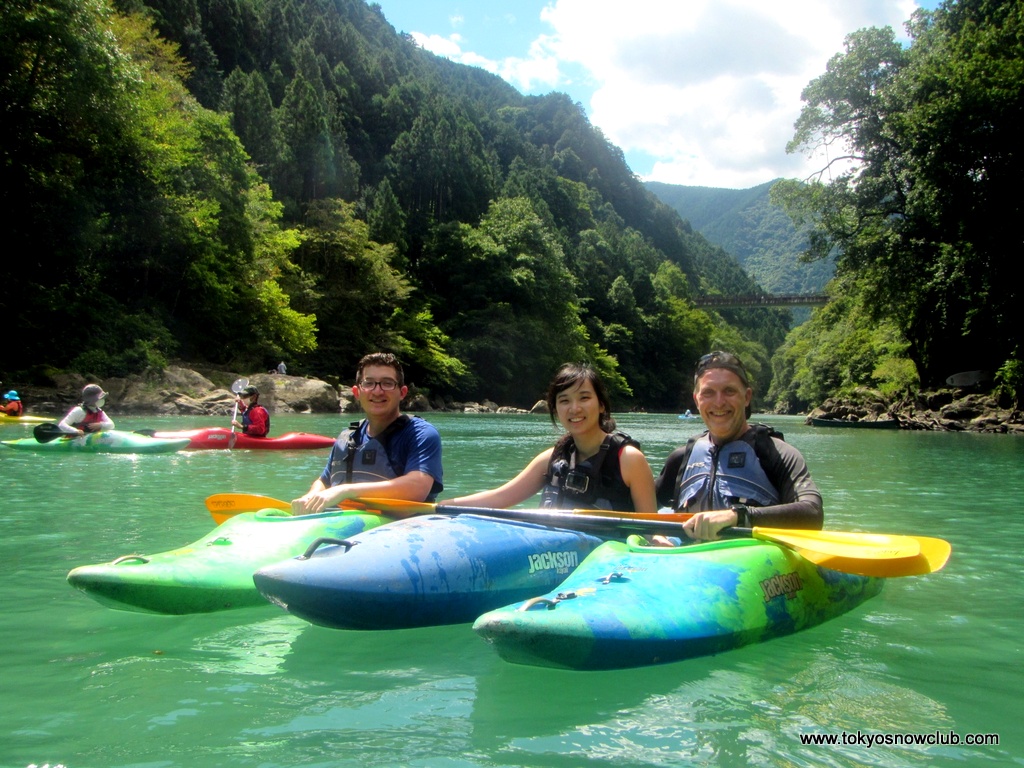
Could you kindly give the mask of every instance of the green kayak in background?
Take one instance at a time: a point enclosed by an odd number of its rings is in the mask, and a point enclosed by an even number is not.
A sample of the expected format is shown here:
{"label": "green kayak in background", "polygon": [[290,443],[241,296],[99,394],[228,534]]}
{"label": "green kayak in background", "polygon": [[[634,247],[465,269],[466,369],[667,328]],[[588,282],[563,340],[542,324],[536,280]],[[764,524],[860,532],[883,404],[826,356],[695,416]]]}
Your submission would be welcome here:
{"label": "green kayak in background", "polygon": [[0,444],[16,450],[25,450],[46,453],[90,452],[95,453],[165,453],[179,451],[189,445],[189,438],[161,439],[120,430],[107,430],[87,434],[81,437],[58,437],[43,441],[33,438],[0,441]]}
{"label": "green kayak in background", "polygon": [[313,515],[293,516],[281,510],[266,509],[234,516],[197,541],[185,547],[152,555],[126,555],[108,563],[76,567],[67,575],[68,582],[108,607],[129,611],[168,614],[202,613],[252,606],[271,606],[255,588],[253,573],[262,566],[302,555],[310,545],[321,539],[337,541],[388,522],[390,518],[348,510],[337,510]]}

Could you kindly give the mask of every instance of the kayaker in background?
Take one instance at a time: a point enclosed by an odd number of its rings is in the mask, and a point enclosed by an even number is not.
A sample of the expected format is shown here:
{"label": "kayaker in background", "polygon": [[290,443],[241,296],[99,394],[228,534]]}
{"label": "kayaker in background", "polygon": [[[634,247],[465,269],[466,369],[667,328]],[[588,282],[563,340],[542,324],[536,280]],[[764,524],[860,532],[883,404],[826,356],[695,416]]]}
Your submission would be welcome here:
{"label": "kayaker in background", "polygon": [[669,455],[656,483],[658,503],[676,511],[698,513],[682,526],[689,537],[701,540],[717,539],[719,531],[729,526],[821,529],[823,522],[822,498],[799,451],[781,439],[781,435],[765,425],[750,425],[748,421],[753,393],[745,367],[738,357],[728,352],[715,351],[699,359],[695,373],[693,395],[701,417],[709,429]]}
{"label": "kayaker in background", "polygon": [[376,352],[364,356],[359,362],[352,391],[366,414],[366,418],[349,426],[336,440],[324,470],[305,495],[291,502],[293,514],[311,514],[336,505],[342,500],[362,496],[421,502],[434,500],[443,487],[441,438],[435,427],[423,419],[402,414],[399,407],[408,392],[400,360],[391,353]]}
{"label": "kayaker in background", "polygon": [[60,429],[67,434],[82,436],[88,432],[95,432],[114,429],[114,423],[103,410],[107,393],[97,384],[88,384],[83,389],[81,395],[81,402],[70,410],[59,424]]}
{"label": "kayaker in background", "polygon": [[236,428],[241,429],[244,434],[251,437],[266,437],[270,430],[270,416],[268,410],[258,403],[259,391],[255,385],[248,385],[238,393],[238,404],[241,420],[233,420],[232,425]]}
{"label": "kayaker in background", "polygon": [[8,416],[17,417],[22,416],[24,411],[23,404],[16,390],[11,390],[3,395],[4,402],[0,407],[0,411]]}
{"label": "kayaker in background", "polygon": [[446,505],[506,508],[524,501],[542,491],[542,506],[550,508],[596,508],[623,511],[656,512],[654,477],[646,458],[635,441],[627,435],[617,431],[606,387],[597,372],[587,365],[564,364],[549,384],[546,400],[553,424],[557,419],[567,433],[551,448],[540,453],[514,478],[498,488],[446,501]]}

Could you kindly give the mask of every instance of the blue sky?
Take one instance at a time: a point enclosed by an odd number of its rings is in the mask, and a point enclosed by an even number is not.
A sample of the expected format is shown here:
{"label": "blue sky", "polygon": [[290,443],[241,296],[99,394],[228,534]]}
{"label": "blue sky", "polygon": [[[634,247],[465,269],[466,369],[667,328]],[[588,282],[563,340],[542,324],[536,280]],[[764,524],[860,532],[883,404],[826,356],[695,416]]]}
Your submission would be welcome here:
{"label": "blue sky", "polygon": [[868,26],[891,26],[899,33],[916,7],[934,8],[939,0],[618,0],[378,0],[385,16],[397,31],[410,33],[420,46],[446,58],[492,71],[527,95],[563,91],[582,104],[590,119],[623,152],[632,170],[642,178],[683,185],[748,188],[779,177],[805,178],[824,165],[824,158],[784,152],[802,105],[800,91],[823,71],[830,57],[842,51],[845,35]]}

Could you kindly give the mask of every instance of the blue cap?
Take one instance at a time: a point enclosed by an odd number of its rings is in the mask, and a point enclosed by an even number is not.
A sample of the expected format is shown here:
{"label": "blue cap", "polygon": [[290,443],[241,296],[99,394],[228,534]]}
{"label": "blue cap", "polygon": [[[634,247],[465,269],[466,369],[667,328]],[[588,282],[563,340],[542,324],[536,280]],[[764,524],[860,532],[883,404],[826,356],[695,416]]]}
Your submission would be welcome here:
{"label": "blue cap", "polygon": [[20,400],[18,393],[13,390],[11,390],[2,396],[6,399],[11,400]]}

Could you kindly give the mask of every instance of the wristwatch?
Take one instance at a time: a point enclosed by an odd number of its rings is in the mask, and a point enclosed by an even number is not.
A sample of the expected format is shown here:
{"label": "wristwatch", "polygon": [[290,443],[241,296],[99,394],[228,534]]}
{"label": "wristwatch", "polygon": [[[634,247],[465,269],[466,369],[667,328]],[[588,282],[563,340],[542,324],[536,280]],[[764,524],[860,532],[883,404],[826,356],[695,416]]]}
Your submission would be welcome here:
{"label": "wristwatch", "polygon": [[734,505],[730,508],[736,513],[737,521],[734,527],[750,527],[750,521],[749,510],[747,506],[742,504]]}

